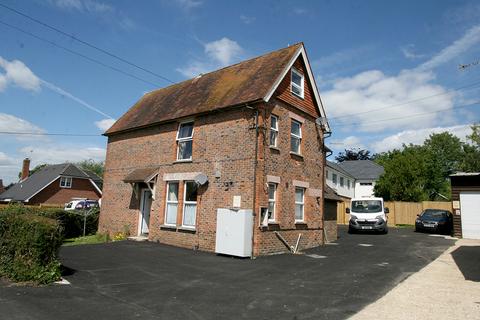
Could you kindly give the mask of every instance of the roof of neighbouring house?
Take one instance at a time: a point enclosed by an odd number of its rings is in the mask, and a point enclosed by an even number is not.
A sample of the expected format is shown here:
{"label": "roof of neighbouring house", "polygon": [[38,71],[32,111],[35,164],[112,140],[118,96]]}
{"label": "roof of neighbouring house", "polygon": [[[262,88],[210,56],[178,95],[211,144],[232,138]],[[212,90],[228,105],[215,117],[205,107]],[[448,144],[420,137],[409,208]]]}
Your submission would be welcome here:
{"label": "roof of neighbouring house", "polygon": [[339,196],[335,191],[335,190],[330,187],[326,185],[325,188],[324,198],[327,200],[331,200],[339,202],[341,202],[343,201],[342,197]]}
{"label": "roof of neighbouring house", "polygon": [[[284,77],[286,68],[292,65],[294,61],[301,54],[305,54],[303,43],[299,43],[294,45],[208,73],[199,76],[146,94],[105,132],[107,136],[112,134],[145,127],[194,115],[201,114],[230,107],[252,103],[263,100],[268,97]],[[315,83],[312,83],[320,114],[325,117],[324,110],[317,92]],[[308,66],[308,60],[305,55],[305,62]],[[311,81],[314,82],[313,75]]]}
{"label": "roof of neighbouring house", "polygon": [[346,171],[356,179],[359,180],[377,180],[384,172],[384,168],[380,165],[370,160],[352,160],[348,161],[344,161],[337,164],[341,167],[341,168]]}
{"label": "roof of neighbouring house", "polygon": [[75,165],[70,163],[63,163],[65,164],[48,165],[39,170],[24,180],[17,183],[1,194],[0,195],[0,200],[25,201],[29,199],[51,183],[61,176],[65,176],[77,178],[90,179],[95,183],[97,187],[100,187],[102,179],[92,172],[88,170],[81,169]]}
{"label": "roof of neighbouring house", "polygon": [[327,160],[327,167],[329,167],[348,176],[353,177],[350,173],[346,171],[337,163],[330,161]]}

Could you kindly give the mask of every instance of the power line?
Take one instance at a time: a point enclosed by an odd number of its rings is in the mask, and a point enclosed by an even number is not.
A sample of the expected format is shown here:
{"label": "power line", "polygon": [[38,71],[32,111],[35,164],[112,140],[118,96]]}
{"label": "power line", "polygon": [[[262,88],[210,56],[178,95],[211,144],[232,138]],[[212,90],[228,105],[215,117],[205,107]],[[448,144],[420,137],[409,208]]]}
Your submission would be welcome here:
{"label": "power line", "polygon": [[141,78],[135,75],[117,68],[104,63],[100,61],[73,50],[58,44],[45,38],[41,37],[30,32],[10,24],[4,21],[0,20],[0,24],[2,24],[10,28],[30,36],[37,39],[45,42],[51,45],[66,51],[70,53],[85,59],[89,61],[102,66],[130,77],[156,87],[161,87],[160,85]]}
{"label": "power line", "polygon": [[81,43],[89,47],[118,60],[129,65],[155,76],[163,80],[173,84],[175,82],[159,74],[149,70],[130,61],[115,54],[108,51],[88,42],[77,37],[72,34],[65,32],[58,28],[48,24],[33,17],[27,14],[1,3],[0,2],[0,6],[6,9],[24,17],[34,22],[52,30],[65,36],[71,39]]}
{"label": "power line", "polygon": [[366,111],[359,112],[357,113],[353,113],[346,115],[327,118],[330,120],[338,119],[363,114],[370,113],[383,110],[392,108],[420,101],[447,94],[451,92],[463,90],[469,88],[480,86],[480,81],[476,81],[478,82],[471,83],[471,84],[460,87],[451,89],[444,92],[411,100],[409,100],[401,103],[390,105],[389,105],[379,108]]}
{"label": "power line", "polygon": [[80,134],[60,133],[48,133],[28,132],[24,132],[4,131],[0,131],[0,134],[11,135],[22,135],[41,136],[74,136],[83,137],[87,136],[94,137],[102,137],[102,135],[98,134]]}
{"label": "power line", "polygon": [[428,112],[416,114],[400,117],[398,117],[383,119],[372,121],[362,123],[362,122],[343,124],[338,125],[335,127],[340,127],[358,125],[369,125],[381,122],[398,120],[411,118],[442,112],[451,110],[464,108],[479,104],[480,104],[480,100],[470,104],[456,106],[449,108],[440,109],[435,111]]}

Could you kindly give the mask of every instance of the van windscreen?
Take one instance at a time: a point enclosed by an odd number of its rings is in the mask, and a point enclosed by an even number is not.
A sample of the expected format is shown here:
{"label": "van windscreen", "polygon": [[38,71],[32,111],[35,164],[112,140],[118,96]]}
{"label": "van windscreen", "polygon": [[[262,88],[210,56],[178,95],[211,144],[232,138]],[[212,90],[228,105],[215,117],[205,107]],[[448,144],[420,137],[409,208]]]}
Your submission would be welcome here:
{"label": "van windscreen", "polygon": [[361,213],[377,213],[382,211],[382,202],[379,200],[360,200],[356,201],[352,201],[352,212]]}

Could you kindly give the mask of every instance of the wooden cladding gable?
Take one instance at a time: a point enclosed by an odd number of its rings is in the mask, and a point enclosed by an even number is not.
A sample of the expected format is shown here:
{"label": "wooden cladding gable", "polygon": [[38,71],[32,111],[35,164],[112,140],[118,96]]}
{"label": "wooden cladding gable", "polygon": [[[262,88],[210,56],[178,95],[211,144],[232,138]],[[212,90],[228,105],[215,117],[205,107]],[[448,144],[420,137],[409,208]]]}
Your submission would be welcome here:
{"label": "wooden cladding gable", "polygon": [[274,96],[283,101],[316,118],[320,117],[319,109],[314,97],[312,83],[310,83],[303,58],[299,56],[293,65],[293,68],[304,76],[304,97],[302,98],[298,96],[291,92],[291,70],[289,70],[275,92]]}

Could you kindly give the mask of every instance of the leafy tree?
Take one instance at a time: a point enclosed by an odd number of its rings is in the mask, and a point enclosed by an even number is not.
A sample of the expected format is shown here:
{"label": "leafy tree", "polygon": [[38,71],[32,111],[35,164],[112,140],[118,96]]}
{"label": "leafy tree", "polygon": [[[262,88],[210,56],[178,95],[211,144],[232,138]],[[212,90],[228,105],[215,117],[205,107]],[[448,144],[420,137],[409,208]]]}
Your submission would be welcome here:
{"label": "leafy tree", "polygon": [[[43,163],[45,164],[40,164],[36,166],[31,170],[29,171],[29,175],[27,176],[31,176],[32,175],[49,164],[47,164]],[[18,174],[18,178],[20,179],[22,174],[21,170]]]}
{"label": "leafy tree", "polygon": [[102,161],[95,161],[91,159],[87,160],[84,160],[80,162],[76,163],[80,168],[94,172],[97,175],[101,178],[103,178],[104,168],[104,162]]}
{"label": "leafy tree", "polygon": [[464,152],[464,156],[460,165],[460,170],[467,172],[480,172],[480,124],[475,124],[471,126],[472,131],[471,135],[467,136],[467,139],[472,143],[467,143],[463,145]]}
{"label": "leafy tree", "polygon": [[339,162],[341,162],[349,160],[372,160],[375,156],[371,155],[370,151],[362,149],[345,149],[345,151],[343,152],[339,152],[339,154],[334,158]]}

